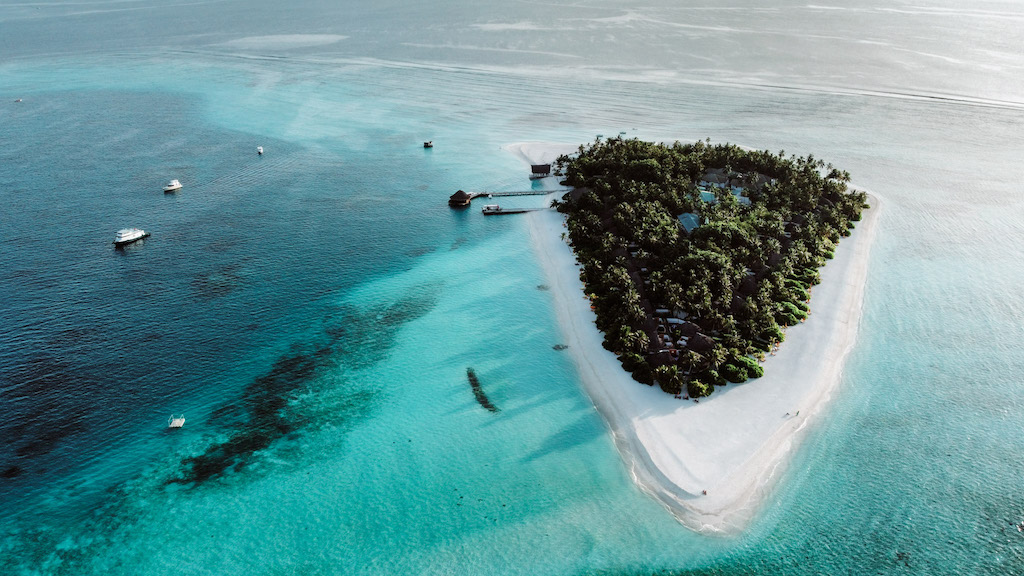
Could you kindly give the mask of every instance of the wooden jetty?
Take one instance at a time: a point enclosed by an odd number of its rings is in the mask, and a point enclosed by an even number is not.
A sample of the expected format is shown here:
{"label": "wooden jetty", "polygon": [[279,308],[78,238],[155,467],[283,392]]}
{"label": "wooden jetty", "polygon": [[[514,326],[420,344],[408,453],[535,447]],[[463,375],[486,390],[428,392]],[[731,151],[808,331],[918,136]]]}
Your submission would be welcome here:
{"label": "wooden jetty", "polygon": [[486,197],[490,198],[497,197],[526,196],[544,196],[556,193],[565,193],[571,191],[568,189],[560,189],[556,190],[538,190],[516,191],[494,192],[483,191],[477,192],[467,192],[460,190],[450,196],[448,203],[452,208],[464,207],[469,206],[472,200],[479,197]]}

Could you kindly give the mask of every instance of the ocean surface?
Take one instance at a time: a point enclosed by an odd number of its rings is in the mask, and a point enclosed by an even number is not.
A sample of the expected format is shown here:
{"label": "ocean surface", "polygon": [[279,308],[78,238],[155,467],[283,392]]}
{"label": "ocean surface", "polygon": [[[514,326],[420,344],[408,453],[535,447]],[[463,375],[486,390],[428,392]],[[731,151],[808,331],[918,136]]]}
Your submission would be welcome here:
{"label": "ocean surface", "polygon": [[[433,2],[110,1],[0,3],[0,564],[8,574],[1022,574],[1024,566],[1024,431],[1024,5],[1020,2],[738,2],[726,6],[670,1],[553,3]],[[554,179],[530,182],[526,163],[502,147],[522,140],[580,143],[619,133],[644,139],[725,142],[826,159],[883,200],[858,345],[850,355],[839,391],[748,529],[735,537],[693,533],[634,486],[564,352],[550,299],[522,217],[483,218],[477,209],[452,212],[444,202],[454,190],[558,189]],[[121,250],[111,245],[116,230],[135,226],[153,235]],[[471,367],[495,412],[478,402],[466,373]],[[539,207],[545,198],[525,195],[502,204]],[[186,427],[169,432],[166,419],[184,412]],[[160,191],[171,177],[185,185],[176,195]]]}

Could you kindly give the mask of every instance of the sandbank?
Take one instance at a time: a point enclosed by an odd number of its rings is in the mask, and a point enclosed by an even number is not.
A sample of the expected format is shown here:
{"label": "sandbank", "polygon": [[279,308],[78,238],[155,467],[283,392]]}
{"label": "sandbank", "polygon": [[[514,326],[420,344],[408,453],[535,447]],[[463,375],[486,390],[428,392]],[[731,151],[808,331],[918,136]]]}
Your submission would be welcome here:
{"label": "sandbank", "polygon": [[503,149],[510,152],[518,157],[526,164],[539,164],[554,163],[556,159],[560,156],[574,153],[578,151],[580,144],[545,142],[517,142],[502,146]]}
{"label": "sandbank", "polygon": [[[680,522],[697,531],[734,533],[745,526],[768,494],[809,427],[819,417],[841,379],[844,361],[856,342],[870,252],[879,212],[879,199],[871,195],[870,205],[850,237],[842,239],[833,258],[821,271],[822,283],[812,289],[811,314],[805,323],[788,328],[779,353],[766,359],[763,378],[719,388],[698,403],[676,399],[657,388],[636,383],[622,368],[615,355],[602,347],[603,336],[595,326],[595,315],[585,297],[576,259],[562,235],[565,217],[551,209],[527,214],[532,242],[554,299],[558,322],[586,393],[606,422],[619,452],[636,484],[667,507]],[[577,147],[559,144],[522,143],[505,147],[530,163],[546,162]]]}

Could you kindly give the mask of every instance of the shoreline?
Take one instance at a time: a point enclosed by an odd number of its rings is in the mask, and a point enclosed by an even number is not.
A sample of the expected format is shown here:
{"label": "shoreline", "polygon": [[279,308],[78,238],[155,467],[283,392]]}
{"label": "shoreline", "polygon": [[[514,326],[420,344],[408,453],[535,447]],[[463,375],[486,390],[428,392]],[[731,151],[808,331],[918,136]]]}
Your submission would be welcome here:
{"label": "shoreline", "polygon": [[[636,383],[622,367],[615,355],[602,347],[603,336],[595,326],[595,315],[584,295],[574,254],[562,237],[564,216],[552,210],[527,214],[532,243],[551,290],[560,327],[585,391],[605,421],[622,459],[637,486],[663,504],[681,523],[699,532],[735,533],[747,525],[776,484],[795,451],[838,387],[847,355],[856,343],[871,247],[881,206],[878,196],[869,196],[870,207],[852,233],[840,242],[834,257],[821,269],[822,283],[813,288],[808,322],[788,328],[780,351],[766,360],[764,377],[719,388],[700,403],[677,400],[659,389]],[[565,146],[531,143],[506,146],[526,161],[565,152]]]}

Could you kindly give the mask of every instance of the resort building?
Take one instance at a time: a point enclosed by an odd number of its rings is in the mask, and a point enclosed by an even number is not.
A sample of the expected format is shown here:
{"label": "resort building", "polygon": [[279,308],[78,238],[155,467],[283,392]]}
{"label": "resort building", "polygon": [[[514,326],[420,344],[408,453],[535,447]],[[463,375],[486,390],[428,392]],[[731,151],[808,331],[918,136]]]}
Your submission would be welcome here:
{"label": "resort building", "polygon": [[458,190],[457,192],[451,195],[448,202],[451,207],[462,207],[469,206],[473,196],[462,190]]}

